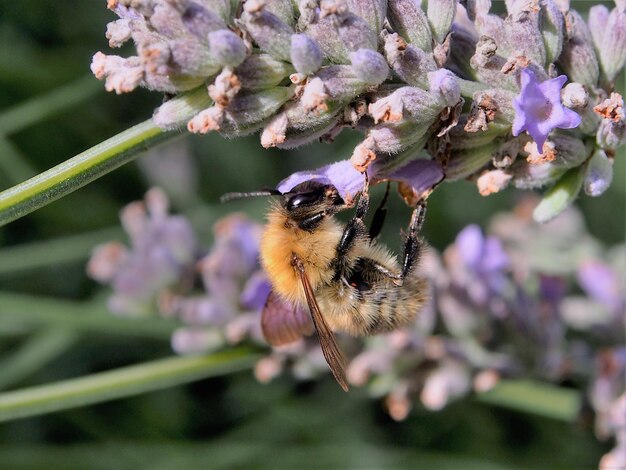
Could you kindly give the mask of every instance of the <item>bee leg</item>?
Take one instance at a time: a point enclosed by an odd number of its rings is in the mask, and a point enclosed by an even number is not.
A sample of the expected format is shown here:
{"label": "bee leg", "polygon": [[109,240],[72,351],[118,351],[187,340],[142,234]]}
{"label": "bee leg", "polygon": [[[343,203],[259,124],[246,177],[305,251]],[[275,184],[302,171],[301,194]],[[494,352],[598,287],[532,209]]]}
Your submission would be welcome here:
{"label": "bee leg", "polygon": [[374,239],[379,235],[384,224],[387,213],[386,204],[389,195],[390,189],[390,184],[391,183],[387,182],[386,189],[384,196],[380,204],[376,210],[373,217],[371,225],[369,231],[369,235],[370,239]]}
{"label": "bee leg", "polygon": [[310,232],[316,229],[326,216],[325,212],[320,212],[312,215],[302,220],[298,223],[299,228]]}
{"label": "bee leg", "polygon": [[383,275],[391,279],[394,284],[401,286],[403,282],[403,275],[392,271],[380,264],[372,261],[371,266],[377,271]]}
{"label": "bee leg", "polygon": [[425,218],[426,206],[425,202],[422,199],[417,205],[413,211],[404,248],[404,254],[402,274],[402,279],[406,278],[410,273],[417,259],[419,258],[422,246],[422,242],[419,237],[419,233],[422,227]]}
{"label": "bee leg", "polygon": [[369,195],[366,188],[360,196],[355,213],[351,220],[347,223],[336,249],[335,257],[333,263],[335,270],[334,279],[336,280],[343,276],[346,270],[345,261],[346,255],[353,246],[358,238],[367,234],[367,229],[363,220],[369,208]]}

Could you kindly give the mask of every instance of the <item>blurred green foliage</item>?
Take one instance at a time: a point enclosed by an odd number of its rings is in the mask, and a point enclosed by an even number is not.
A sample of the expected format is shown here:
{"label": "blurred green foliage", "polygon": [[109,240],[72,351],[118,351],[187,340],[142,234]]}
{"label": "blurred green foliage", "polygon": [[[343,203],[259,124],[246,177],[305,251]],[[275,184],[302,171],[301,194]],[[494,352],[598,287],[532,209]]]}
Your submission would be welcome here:
{"label": "blurred green foliage", "polygon": [[[236,374],[118,401],[0,425],[0,466],[4,468],[254,468],[337,467],[362,468],[578,468],[594,466],[609,446],[595,441],[588,422],[572,425],[465,400],[436,413],[416,409],[405,422],[395,423],[384,413],[381,403],[367,398],[361,390],[338,396],[336,385],[330,381],[298,384],[285,377],[265,386],[257,383],[248,370]],[[55,2],[32,0],[26,2],[0,1],[0,114],[78,80],[75,94],[86,97],[72,106],[53,113],[54,101],[31,113],[29,126],[13,130],[10,120],[0,133],[0,190],[12,186],[33,172],[40,172],[149,117],[162,98],[145,90],[122,96],[106,93],[94,78],[88,78],[92,53],[109,49],[104,34],[106,23],[114,18],[102,2]],[[123,167],[80,190],[0,230],[0,290],[93,302],[102,292],[83,272],[91,245],[119,236],[118,211],[127,203],[142,197],[149,184],[135,162]],[[229,191],[246,191],[273,185],[291,172],[349,157],[358,136],[345,131],[332,146],[317,144],[293,151],[262,150],[256,136],[229,142],[216,135],[186,137],[199,177],[199,206],[174,207],[190,215],[205,244],[210,243],[212,222],[224,213],[238,210],[262,221],[266,200],[237,200],[226,207],[217,203],[220,195]],[[33,332],[49,340],[32,374],[17,377],[11,388],[35,385],[160,358],[171,354],[168,341],[157,335],[120,335],[114,330],[79,328],[61,320],[53,326],[73,335],[51,341],[47,321],[23,322],[0,311],[0,359],[14,356]],[[436,248],[444,248],[467,223],[485,224],[491,214],[512,208],[521,193],[511,190],[483,199],[472,184],[460,182],[438,189],[431,199],[424,236]],[[612,189],[599,199],[583,197],[578,201],[592,234],[608,245],[624,240],[625,162],[623,151],[617,159]],[[383,241],[399,248],[399,230],[407,221],[409,210],[394,198]],[[32,309],[42,309],[41,296],[32,300]],[[374,189],[374,198],[379,197],[381,188]]]}

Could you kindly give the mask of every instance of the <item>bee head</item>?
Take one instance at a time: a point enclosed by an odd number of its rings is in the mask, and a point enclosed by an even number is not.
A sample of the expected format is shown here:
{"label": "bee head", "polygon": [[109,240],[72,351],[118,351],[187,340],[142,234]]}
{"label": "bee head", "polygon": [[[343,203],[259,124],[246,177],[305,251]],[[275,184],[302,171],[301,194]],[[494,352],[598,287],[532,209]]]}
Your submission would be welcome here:
{"label": "bee head", "polygon": [[334,186],[314,181],[307,181],[296,186],[290,191],[282,195],[281,200],[281,206],[286,210],[290,217],[296,220],[307,218],[314,214],[322,212],[329,214],[336,212],[338,208],[345,205],[345,203]]}

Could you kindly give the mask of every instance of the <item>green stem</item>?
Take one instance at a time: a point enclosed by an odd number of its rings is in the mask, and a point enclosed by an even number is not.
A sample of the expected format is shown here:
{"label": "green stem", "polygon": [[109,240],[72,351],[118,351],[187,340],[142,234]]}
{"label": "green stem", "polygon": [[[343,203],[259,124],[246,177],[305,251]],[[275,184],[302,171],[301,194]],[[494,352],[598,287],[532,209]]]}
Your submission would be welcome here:
{"label": "green stem", "polygon": [[44,172],[26,181],[0,193],[0,225],[6,224],[48,204],[53,201],[70,193],[107,173],[132,160],[142,152],[165,140],[180,135],[176,133],[164,132],[150,119],[139,124]]}
{"label": "green stem", "polygon": [[581,406],[581,397],[578,391],[543,383],[526,380],[506,380],[501,382],[492,389],[486,392],[477,395],[477,400],[484,403],[503,407],[571,423],[576,420]]}
{"label": "green stem", "polygon": [[30,338],[14,353],[0,362],[0,370],[3,372],[0,375],[0,389],[5,389],[27,377],[55,359],[66,351],[73,345],[77,338],[76,332],[53,328],[47,329],[34,335]]}
{"label": "green stem", "polygon": [[135,318],[120,317],[112,315],[102,306],[88,303],[80,303],[48,297],[40,297],[4,292],[0,292],[0,322],[6,322],[30,325],[48,325],[70,330],[87,331],[99,334],[119,334],[168,340],[178,324],[173,321],[160,318],[147,317]]}
{"label": "green stem", "polygon": [[82,78],[55,89],[43,95],[34,97],[0,113],[0,133],[10,134],[25,128],[35,123],[51,117],[86,100],[102,90],[102,84],[90,74]]}
{"label": "green stem", "polygon": [[206,378],[230,373],[249,368],[255,363],[259,356],[247,348],[240,348],[200,357],[172,357],[79,378],[59,382],[0,394],[0,422],[44,414],[141,394]]}

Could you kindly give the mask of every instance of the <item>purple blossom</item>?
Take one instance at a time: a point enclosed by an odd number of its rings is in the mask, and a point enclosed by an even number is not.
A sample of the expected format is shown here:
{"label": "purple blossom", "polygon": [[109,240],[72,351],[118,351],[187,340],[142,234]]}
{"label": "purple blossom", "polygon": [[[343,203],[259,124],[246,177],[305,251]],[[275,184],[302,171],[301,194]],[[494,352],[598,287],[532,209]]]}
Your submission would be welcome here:
{"label": "purple blossom", "polygon": [[580,115],[562,105],[560,92],[567,79],[565,75],[539,82],[534,72],[526,68],[521,71],[521,93],[512,101],[515,109],[515,119],[513,123],[513,135],[517,136],[525,130],[530,134],[537,146],[537,151],[541,154],[543,146],[549,133],[556,128],[568,129],[577,127],[581,122]]}
{"label": "purple blossom", "polygon": [[579,284],[589,297],[599,302],[612,311],[618,311],[623,308],[626,301],[623,291],[623,282],[620,278],[619,273],[606,264],[596,261],[589,261],[579,266],[577,274],[577,279]]}
{"label": "purple blossom", "polygon": [[[314,181],[335,186],[344,200],[349,201],[363,189],[364,181],[363,174],[356,170],[350,160],[344,160],[310,171],[303,171],[294,173],[279,183],[277,189],[282,193],[287,193],[296,186],[306,181]],[[396,169],[387,170],[383,161],[374,161],[367,171],[371,182],[376,183],[386,181],[394,181],[401,182],[411,187],[419,195],[432,188],[442,180],[444,175],[441,165],[437,162],[425,159],[415,159]]]}

